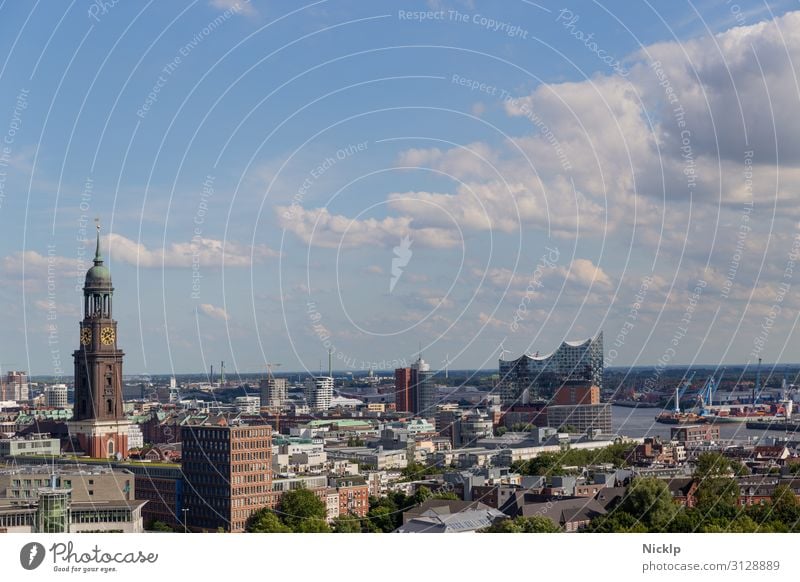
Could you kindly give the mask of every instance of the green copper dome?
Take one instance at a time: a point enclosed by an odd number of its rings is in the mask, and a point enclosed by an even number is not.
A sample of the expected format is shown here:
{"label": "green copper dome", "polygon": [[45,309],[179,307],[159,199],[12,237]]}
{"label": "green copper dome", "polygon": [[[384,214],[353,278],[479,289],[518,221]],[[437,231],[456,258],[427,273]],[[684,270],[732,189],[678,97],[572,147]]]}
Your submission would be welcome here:
{"label": "green copper dome", "polygon": [[100,239],[99,226],[98,228],[96,250],[94,261],[94,266],[87,271],[85,279],[85,287],[111,286],[111,274],[109,269],[104,264],[103,258],[100,251]]}

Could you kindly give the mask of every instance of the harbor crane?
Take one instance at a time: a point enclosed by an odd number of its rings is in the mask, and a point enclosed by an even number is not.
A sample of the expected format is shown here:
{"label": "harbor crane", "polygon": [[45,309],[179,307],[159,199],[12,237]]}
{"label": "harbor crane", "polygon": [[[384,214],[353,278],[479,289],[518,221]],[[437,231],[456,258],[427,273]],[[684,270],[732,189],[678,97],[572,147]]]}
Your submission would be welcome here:
{"label": "harbor crane", "polygon": [[675,413],[678,414],[680,413],[680,400],[686,391],[691,385],[693,379],[696,373],[697,372],[692,372],[688,379],[683,380],[676,386],[675,393]]}
{"label": "harbor crane", "polygon": [[713,375],[709,377],[703,387],[698,394],[702,414],[706,414],[708,410],[713,404],[714,397],[720,385],[726,368],[723,368],[718,379]]}

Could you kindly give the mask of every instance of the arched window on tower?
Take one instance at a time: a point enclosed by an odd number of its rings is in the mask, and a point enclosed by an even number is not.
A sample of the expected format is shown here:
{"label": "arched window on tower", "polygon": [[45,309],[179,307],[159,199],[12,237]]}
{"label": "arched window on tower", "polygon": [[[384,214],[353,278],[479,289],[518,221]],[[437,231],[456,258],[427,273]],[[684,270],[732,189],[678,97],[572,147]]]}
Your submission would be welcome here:
{"label": "arched window on tower", "polygon": [[114,454],[114,444],[113,440],[109,440],[107,444],[107,452],[109,456],[113,456]]}
{"label": "arched window on tower", "polygon": [[107,413],[110,414],[113,412],[113,406],[111,398],[106,400],[107,408]]}

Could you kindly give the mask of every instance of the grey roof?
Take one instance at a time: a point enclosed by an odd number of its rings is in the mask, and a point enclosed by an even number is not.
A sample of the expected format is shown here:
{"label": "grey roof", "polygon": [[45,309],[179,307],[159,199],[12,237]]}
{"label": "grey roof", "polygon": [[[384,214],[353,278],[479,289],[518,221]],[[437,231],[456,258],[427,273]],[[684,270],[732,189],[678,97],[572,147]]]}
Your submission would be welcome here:
{"label": "grey roof", "polygon": [[607,487],[600,490],[595,496],[595,500],[602,505],[604,509],[608,510],[609,506],[614,504],[623,498],[626,492],[626,487]]}
{"label": "grey roof", "polygon": [[604,515],[606,512],[605,508],[596,500],[589,498],[574,498],[543,503],[529,504],[523,505],[521,509],[521,516],[530,517],[537,515],[548,518],[560,527],[567,523],[590,520],[600,515]]}
{"label": "grey roof", "polygon": [[410,520],[395,531],[399,533],[452,533],[469,532],[488,527],[498,520],[506,517],[503,513],[495,509],[483,506],[487,509],[475,509],[449,514],[440,514],[433,510],[427,511],[421,515]]}
{"label": "grey roof", "polygon": [[467,502],[469,501],[442,499],[428,499],[418,506],[411,508],[403,513],[404,522],[429,513],[439,515],[447,515],[459,513],[472,510],[482,510],[491,509],[488,505],[475,501]]}

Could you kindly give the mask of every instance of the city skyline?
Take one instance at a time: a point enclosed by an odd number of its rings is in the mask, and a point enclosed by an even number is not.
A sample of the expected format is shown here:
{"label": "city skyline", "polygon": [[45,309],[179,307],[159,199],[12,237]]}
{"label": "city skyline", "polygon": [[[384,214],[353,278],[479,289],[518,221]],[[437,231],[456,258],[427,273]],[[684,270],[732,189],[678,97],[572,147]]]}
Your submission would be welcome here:
{"label": "city skyline", "polygon": [[[496,369],[501,354],[549,353],[563,342],[604,334],[606,366],[777,363],[800,362],[793,336],[800,301],[792,291],[800,244],[792,193],[797,177],[796,84],[791,63],[800,56],[800,12],[786,12],[789,3],[698,6],[689,20],[684,5],[660,8],[658,20],[646,5],[606,11],[586,1],[558,10],[530,5],[482,6],[460,0],[411,3],[407,11],[345,2],[308,5],[214,0],[184,7],[115,5],[103,10],[5,8],[2,77],[6,90],[0,100],[0,269],[8,332],[0,344],[2,370],[26,370],[30,376],[71,375],[69,359],[78,339],[82,296],[79,287],[94,252],[94,218],[103,224],[102,244],[118,290],[114,309],[126,355],[126,375],[200,373],[224,360],[228,369],[255,374],[280,361],[282,370],[315,373],[331,347],[336,371],[406,368],[421,350],[434,370]],[[165,28],[147,30],[152,18]]]}

